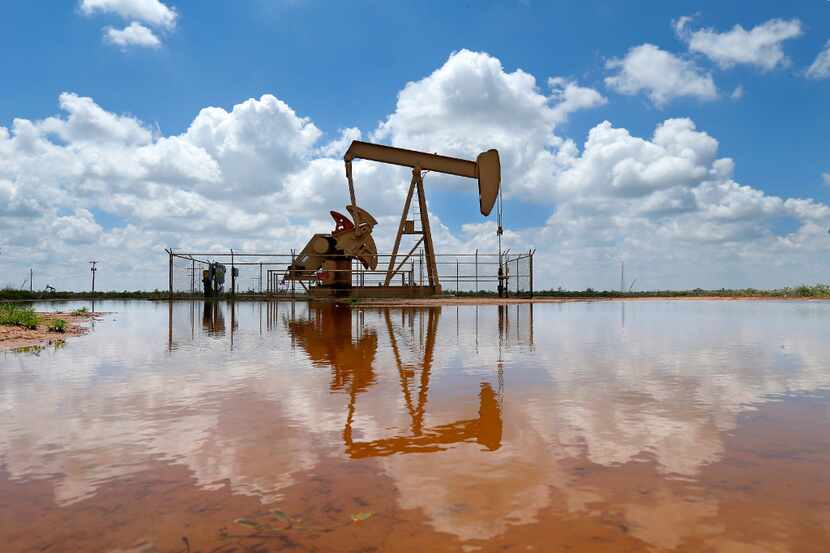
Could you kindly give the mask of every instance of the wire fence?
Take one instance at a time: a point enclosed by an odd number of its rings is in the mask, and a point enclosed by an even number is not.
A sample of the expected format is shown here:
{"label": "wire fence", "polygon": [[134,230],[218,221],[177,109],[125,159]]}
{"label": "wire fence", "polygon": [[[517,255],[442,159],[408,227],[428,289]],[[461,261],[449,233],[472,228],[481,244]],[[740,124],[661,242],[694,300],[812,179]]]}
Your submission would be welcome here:
{"label": "wire fence", "polygon": [[[203,272],[209,269],[211,263],[219,263],[225,267],[224,281],[220,293],[235,294],[295,295],[305,293],[305,288],[321,285],[314,273],[300,281],[288,277],[289,267],[297,257],[296,250],[286,253],[258,253],[230,252],[196,253],[167,250],[169,260],[169,290],[171,294],[203,294]],[[533,292],[533,250],[516,254],[508,251],[501,254],[480,252],[436,254],[436,272],[444,293],[455,294],[498,293],[500,284],[506,293],[512,296],[531,296]],[[409,287],[426,286],[429,282],[425,254],[421,249],[402,261],[396,261],[395,273],[388,285],[394,287]],[[366,270],[359,261],[353,259],[349,271],[352,288],[367,288],[385,285],[390,254],[378,254],[379,262],[377,270]]]}
{"label": "wire fence", "polygon": [[521,254],[508,254],[505,260],[505,267],[507,271],[507,293],[510,295],[523,296],[533,296],[533,263],[534,253],[532,250]]}

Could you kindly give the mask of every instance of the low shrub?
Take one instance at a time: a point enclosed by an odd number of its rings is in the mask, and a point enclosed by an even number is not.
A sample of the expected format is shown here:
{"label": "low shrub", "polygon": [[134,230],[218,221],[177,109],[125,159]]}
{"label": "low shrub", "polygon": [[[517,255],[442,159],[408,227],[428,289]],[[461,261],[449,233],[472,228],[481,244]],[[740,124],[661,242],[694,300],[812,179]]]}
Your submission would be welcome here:
{"label": "low shrub", "polygon": [[57,332],[61,333],[65,332],[66,328],[66,321],[62,319],[57,319],[50,321],[47,327],[49,332]]}
{"label": "low shrub", "polygon": [[36,313],[29,307],[22,307],[12,304],[0,304],[0,325],[15,326],[20,326],[29,329],[33,329],[37,328],[39,319]]}

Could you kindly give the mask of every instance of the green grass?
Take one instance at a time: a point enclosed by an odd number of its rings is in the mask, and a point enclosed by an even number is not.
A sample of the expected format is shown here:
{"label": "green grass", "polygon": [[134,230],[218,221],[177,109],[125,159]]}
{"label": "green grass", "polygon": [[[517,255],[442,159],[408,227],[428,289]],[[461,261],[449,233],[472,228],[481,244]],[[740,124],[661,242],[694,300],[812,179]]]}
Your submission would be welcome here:
{"label": "green grass", "polygon": [[22,300],[33,299],[36,293],[25,290],[20,290],[9,288],[2,288],[0,291],[0,299],[13,300]]}
{"label": "green grass", "polygon": [[57,332],[61,333],[65,332],[66,328],[66,321],[62,319],[55,319],[48,323],[47,329],[51,332]]}
{"label": "green grass", "polygon": [[12,304],[2,304],[0,307],[0,325],[15,326],[20,326],[29,329],[34,329],[38,326],[39,319],[36,313],[29,307],[22,307]]}
{"label": "green grass", "polygon": [[[623,292],[612,290],[595,290],[590,288],[582,290],[546,289],[533,291],[536,297],[586,298],[690,297],[760,297],[783,298],[830,298],[830,284],[816,284],[772,289],[720,289],[706,290],[698,288],[690,290],[654,290]],[[0,289],[0,301],[41,300],[88,300],[92,297],[89,292],[69,292],[65,291],[47,292],[31,291],[7,289]],[[147,291],[125,291],[99,291],[95,293],[94,299],[127,299],[166,300],[171,298],[168,292],[159,290]],[[482,297],[496,297],[495,291],[461,291],[457,293],[453,290],[445,288],[443,296]],[[177,292],[172,295],[172,299],[205,299],[201,293],[189,293]],[[239,300],[264,298],[263,294],[249,295],[240,293],[235,297]],[[210,299],[219,300],[232,298],[227,292]],[[76,315],[85,313],[86,307],[72,312]],[[515,295],[514,287],[510,292],[511,297]],[[448,279],[449,286],[452,286],[452,279]],[[526,290],[521,295],[528,295]]]}
{"label": "green grass", "polygon": [[[664,297],[668,298],[679,297],[753,297],[776,298],[830,298],[830,284],[817,284],[775,289],[724,289],[706,290],[698,288],[691,290],[656,290],[623,292],[611,290],[595,290],[591,288],[580,290],[551,289],[534,291],[534,297],[589,298],[657,298]],[[471,297],[494,297],[497,293],[490,291],[472,292],[462,291],[456,295]],[[455,296],[455,291],[445,291],[444,296]],[[526,290],[519,295],[529,295]],[[516,293],[511,290],[510,296]]]}
{"label": "green grass", "polygon": [[[137,291],[96,291],[94,295],[87,291],[58,291],[54,292],[19,290],[9,289],[0,289],[0,301],[51,300],[89,300],[93,298],[97,300],[106,299],[134,299],[165,300],[170,297],[166,290]],[[176,299],[204,298],[202,293],[193,293],[177,292],[172,296]],[[222,299],[230,298],[230,294],[226,292],[216,297]],[[244,296],[238,292],[236,296]]]}
{"label": "green grass", "polygon": [[86,307],[82,307],[80,308],[72,311],[71,314],[75,316],[85,315],[89,312],[87,308]]}

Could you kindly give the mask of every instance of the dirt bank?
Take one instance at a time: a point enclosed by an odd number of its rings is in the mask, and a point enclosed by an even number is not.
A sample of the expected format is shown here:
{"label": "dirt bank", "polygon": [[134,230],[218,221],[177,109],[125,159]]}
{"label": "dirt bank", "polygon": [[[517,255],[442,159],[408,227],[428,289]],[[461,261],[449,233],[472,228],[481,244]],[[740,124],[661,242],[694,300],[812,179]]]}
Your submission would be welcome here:
{"label": "dirt bank", "polygon": [[[371,298],[361,299],[357,305],[376,307],[413,307],[436,306],[473,305],[500,305],[584,302],[628,301],[830,301],[830,298],[805,297],[765,296],[659,296],[637,297],[607,297],[587,296],[585,297],[565,297],[506,298],[490,297],[449,297],[409,299],[405,298],[393,299],[381,298],[375,299]],[[352,304],[347,301],[341,303]]]}
{"label": "dirt bank", "polygon": [[[29,329],[17,326],[0,325],[0,351],[4,351],[46,346],[52,344],[56,345],[61,343],[67,338],[82,335],[90,331],[88,323],[93,320],[99,318],[100,314],[86,313],[54,312],[38,312],[39,321],[36,329]],[[58,319],[66,320],[65,332],[48,331],[48,326],[51,322]]]}

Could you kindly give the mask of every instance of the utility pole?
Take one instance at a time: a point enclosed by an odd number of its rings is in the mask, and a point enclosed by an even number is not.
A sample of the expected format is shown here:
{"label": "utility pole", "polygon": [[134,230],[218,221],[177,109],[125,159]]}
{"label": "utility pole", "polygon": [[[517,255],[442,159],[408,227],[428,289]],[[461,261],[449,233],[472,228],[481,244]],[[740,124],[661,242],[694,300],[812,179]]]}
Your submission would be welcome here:
{"label": "utility pole", "polygon": [[30,268],[30,277],[29,281],[30,287],[30,293],[34,292],[33,291],[33,285],[32,281],[33,277],[33,270],[34,269]]}
{"label": "utility pole", "polygon": [[230,250],[231,256],[231,263],[232,267],[231,276],[231,296],[235,298],[235,288],[236,282],[235,275],[234,254],[233,249]]}
{"label": "utility pole", "polygon": [[91,266],[90,271],[91,269],[92,283],[92,289],[91,293],[94,299],[95,287],[95,275],[97,271],[96,265],[97,261],[93,260],[88,262]]}
{"label": "utility pole", "polygon": [[622,261],[621,264],[620,288],[620,290],[621,295],[625,291],[624,284],[624,261]]}
{"label": "utility pole", "polygon": [[173,252],[172,248],[164,250],[168,253],[169,260],[168,258],[168,283],[169,287],[168,296],[172,301],[173,295]]}

